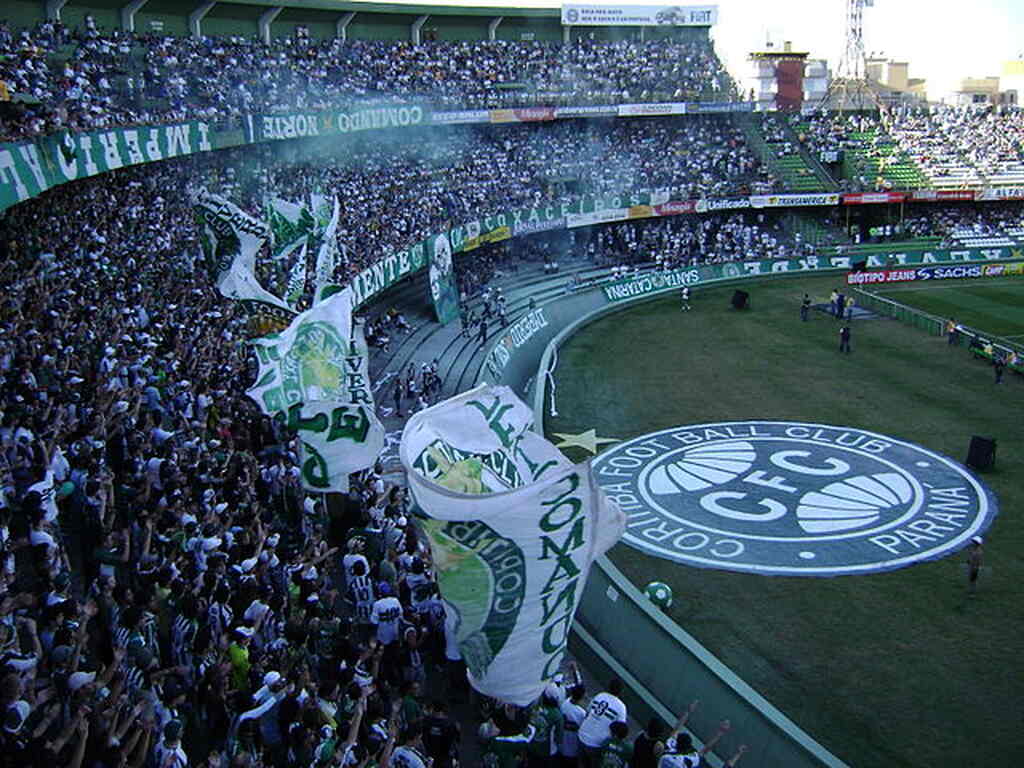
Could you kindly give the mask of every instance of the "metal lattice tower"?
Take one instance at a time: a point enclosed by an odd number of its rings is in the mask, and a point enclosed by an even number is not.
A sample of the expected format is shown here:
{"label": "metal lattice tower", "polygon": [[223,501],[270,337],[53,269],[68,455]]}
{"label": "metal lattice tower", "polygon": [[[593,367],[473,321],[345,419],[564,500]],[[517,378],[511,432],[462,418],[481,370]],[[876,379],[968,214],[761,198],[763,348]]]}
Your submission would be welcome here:
{"label": "metal lattice tower", "polygon": [[872,0],[846,0],[846,17],[845,48],[837,72],[837,77],[850,82],[864,82],[866,78],[866,56],[863,38],[863,10],[865,6],[873,5]]}

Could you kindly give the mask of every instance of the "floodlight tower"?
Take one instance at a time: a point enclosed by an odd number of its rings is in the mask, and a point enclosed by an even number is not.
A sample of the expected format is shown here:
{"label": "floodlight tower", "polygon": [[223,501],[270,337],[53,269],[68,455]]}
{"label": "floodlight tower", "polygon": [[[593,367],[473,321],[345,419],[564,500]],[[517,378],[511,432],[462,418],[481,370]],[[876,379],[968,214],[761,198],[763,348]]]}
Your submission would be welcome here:
{"label": "floodlight tower", "polygon": [[845,48],[837,72],[837,77],[850,82],[866,82],[866,56],[863,38],[863,8],[873,6],[873,0],[846,0]]}
{"label": "floodlight tower", "polygon": [[863,34],[863,12],[865,7],[872,7],[875,0],[845,0],[846,7],[845,22],[845,41],[844,50],[834,77],[824,100],[824,104],[834,107],[837,101],[839,110],[845,109],[848,101],[855,110],[882,106],[868,81],[866,55]]}

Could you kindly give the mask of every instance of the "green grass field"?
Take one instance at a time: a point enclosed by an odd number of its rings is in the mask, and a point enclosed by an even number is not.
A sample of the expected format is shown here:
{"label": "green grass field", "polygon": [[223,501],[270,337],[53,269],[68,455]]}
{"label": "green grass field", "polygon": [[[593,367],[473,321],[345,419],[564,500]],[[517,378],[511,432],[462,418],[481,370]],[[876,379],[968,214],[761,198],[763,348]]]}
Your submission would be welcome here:
{"label": "green grass field", "polygon": [[896,284],[887,286],[878,291],[878,295],[944,318],[953,317],[957,322],[988,333],[1024,342],[1024,280],[1018,277],[1001,280],[962,280],[925,283]]}
{"label": "green grass field", "polygon": [[[997,387],[990,365],[972,359],[967,350],[886,318],[854,321],[851,356],[838,355],[837,322],[816,311],[807,324],[799,321],[798,308],[803,292],[825,301],[835,278],[777,279],[751,286],[752,310],[737,313],[728,306],[732,288],[696,290],[691,313],[680,312],[676,296],[630,308],[586,327],[560,350],[556,375],[559,417],[546,420],[546,432],[579,433],[594,426],[600,436],[626,439],[671,426],[714,421],[754,419],[799,420],[858,427],[909,440],[963,462],[971,435],[995,436],[999,439],[997,468],[983,477],[999,498],[1001,512],[985,542],[987,571],[976,598],[968,600],[961,555],[882,574],[821,579],[770,577],[689,568],[617,545],[611,559],[639,586],[656,579],[672,584],[676,598],[670,615],[762,694],[852,767],[1010,765],[1024,755],[1024,675],[1021,671],[1024,618],[1024,525],[1019,514],[1024,502],[1024,440],[1019,412],[1024,393],[1024,378],[1011,374]],[[1024,302],[1017,302],[997,329],[1007,333],[1024,325]],[[992,282],[983,296],[1019,291],[1021,282]],[[935,298],[930,292],[898,292],[919,306]],[[936,293],[949,303],[957,292],[941,284]],[[569,457],[580,461],[587,455],[574,447]]]}

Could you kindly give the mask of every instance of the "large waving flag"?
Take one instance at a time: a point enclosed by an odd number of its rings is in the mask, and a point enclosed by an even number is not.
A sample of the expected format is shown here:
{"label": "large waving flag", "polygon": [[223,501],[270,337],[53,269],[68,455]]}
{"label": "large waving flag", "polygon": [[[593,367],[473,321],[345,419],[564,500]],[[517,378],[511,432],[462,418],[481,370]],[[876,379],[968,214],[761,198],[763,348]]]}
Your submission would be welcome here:
{"label": "large waving flag", "polygon": [[266,224],[254,218],[223,197],[204,191],[193,205],[200,231],[200,240],[208,272],[222,296],[240,301],[249,313],[257,317],[261,326],[267,328],[278,328],[286,326],[296,314],[286,303],[262,287],[255,274],[256,255],[270,236],[270,229]]}
{"label": "large waving flag", "polygon": [[303,443],[302,478],[306,488],[317,491],[346,491],[348,473],[372,466],[384,447],[384,429],[376,415],[368,371],[368,355],[361,325],[353,329],[351,318],[351,292],[346,287],[296,317],[284,331],[252,340],[260,363],[257,381],[247,393],[267,415],[283,417],[298,433]]}
{"label": "large waving flag", "polygon": [[472,685],[481,693],[522,707],[534,701],[559,668],[573,619],[592,563],[623,535],[625,518],[617,506],[606,498],[593,476],[589,463],[574,465],[545,439],[532,431],[532,413],[508,387],[479,387],[421,412],[409,419],[402,437],[400,455],[430,543],[446,608],[455,613],[459,648],[466,661]]}

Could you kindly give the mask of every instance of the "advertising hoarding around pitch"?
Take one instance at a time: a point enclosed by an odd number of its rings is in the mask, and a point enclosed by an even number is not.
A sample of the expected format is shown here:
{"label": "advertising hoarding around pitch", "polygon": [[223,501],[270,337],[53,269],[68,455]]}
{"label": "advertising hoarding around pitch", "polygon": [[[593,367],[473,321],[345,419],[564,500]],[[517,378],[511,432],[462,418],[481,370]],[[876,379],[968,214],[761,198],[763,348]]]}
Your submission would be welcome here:
{"label": "advertising hoarding around pitch", "polygon": [[564,3],[562,7],[562,24],[568,26],[711,26],[717,23],[718,5],[686,6],[653,5],[592,4]]}

